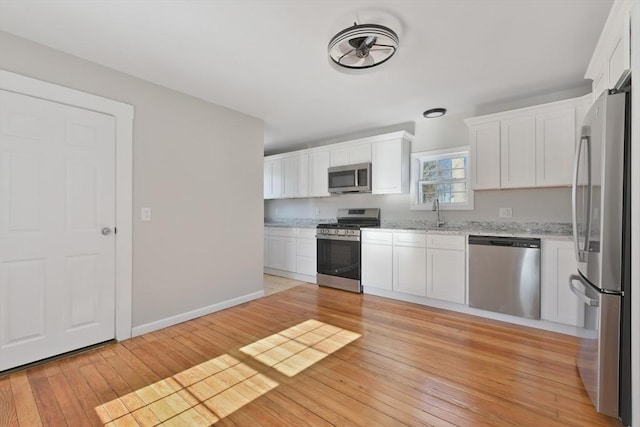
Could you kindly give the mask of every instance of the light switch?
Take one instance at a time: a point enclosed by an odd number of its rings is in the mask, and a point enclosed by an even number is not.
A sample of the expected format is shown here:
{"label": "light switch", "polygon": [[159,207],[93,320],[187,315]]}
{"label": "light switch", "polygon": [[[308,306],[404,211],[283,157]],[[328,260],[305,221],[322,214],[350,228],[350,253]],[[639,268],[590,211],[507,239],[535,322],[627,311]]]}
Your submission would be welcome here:
{"label": "light switch", "polygon": [[141,209],[141,221],[151,221],[152,217],[152,211],[150,207],[144,207],[142,208]]}
{"label": "light switch", "polygon": [[499,217],[502,218],[512,218],[512,208],[499,208]]}

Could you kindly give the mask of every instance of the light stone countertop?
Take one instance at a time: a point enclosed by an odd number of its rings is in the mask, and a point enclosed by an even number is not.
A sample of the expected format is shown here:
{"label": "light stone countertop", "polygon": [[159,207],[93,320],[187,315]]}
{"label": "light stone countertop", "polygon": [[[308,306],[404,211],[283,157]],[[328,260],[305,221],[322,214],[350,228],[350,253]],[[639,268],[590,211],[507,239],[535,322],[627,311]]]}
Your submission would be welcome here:
{"label": "light stone countertop", "polygon": [[[380,227],[372,227],[366,228],[397,232],[421,232],[433,234],[467,235],[487,235],[496,236],[540,238],[558,240],[572,240],[571,224],[565,223],[527,223],[505,222],[498,221],[490,222],[471,221],[454,223],[448,223],[438,228],[433,221],[415,221],[411,220],[383,221]],[[321,223],[333,223],[336,219],[317,219],[295,218],[293,219],[265,219],[264,227],[281,227],[314,228]]]}

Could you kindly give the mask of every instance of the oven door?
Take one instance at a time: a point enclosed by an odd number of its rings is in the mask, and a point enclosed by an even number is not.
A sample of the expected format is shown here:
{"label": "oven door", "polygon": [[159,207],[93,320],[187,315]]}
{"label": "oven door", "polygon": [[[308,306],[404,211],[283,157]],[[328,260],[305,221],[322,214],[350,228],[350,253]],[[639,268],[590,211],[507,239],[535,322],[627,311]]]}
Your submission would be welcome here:
{"label": "oven door", "polygon": [[356,280],[360,280],[360,241],[351,239],[348,240],[335,237],[327,238],[317,237],[317,272],[321,274],[346,278]]}

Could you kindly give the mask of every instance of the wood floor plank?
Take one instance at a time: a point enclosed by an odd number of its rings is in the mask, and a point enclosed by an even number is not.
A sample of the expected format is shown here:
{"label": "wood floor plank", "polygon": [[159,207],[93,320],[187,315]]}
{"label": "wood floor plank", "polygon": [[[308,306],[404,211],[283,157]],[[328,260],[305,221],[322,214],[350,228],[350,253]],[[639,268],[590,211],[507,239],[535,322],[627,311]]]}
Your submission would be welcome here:
{"label": "wood floor plank", "polygon": [[18,425],[18,418],[13,393],[11,387],[11,382],[9,377],[0,378],[0,426],[13,426]]}
{"label": "wood floor plank", "polygon": [[37,427],[42,426],[40,416],[33,392],[27,376],[26,370],[21,372],[17,372],[7,378],[9,378],[13,395],[13,403],[14,403],[17,416],[18,424],[22,427],[32,426]]}
{"label": "wood floor plank", "polygon": [[[166,425],[183,425],[260,426],[398,425],[473,426],[619,426],[617,421],[596,413],[583,387],[575,365],[579,340],[568,336],[384,298],[304,285],[167,328],[0,378],[0,425],[36,426],[41,425],[102,425],[115,417],[114,426],[134,422],[158,424],[160,416],[171,417]],[[181,378],[191,381],[210,381],[211,386],[201,383],[193,390],[214,390],[202,401],[172,377],[184,371]],[[339,339],[337,333],[360,334],[359,338]],[[246,381],[261,375],[273,384]],[[190,370],[195,366],[209,366],[214,371]],[[239,350],[247,346],[258,352]],[[269,278],[274,284],[283,279]],[[213,418],[215,410],[222,419]]]}

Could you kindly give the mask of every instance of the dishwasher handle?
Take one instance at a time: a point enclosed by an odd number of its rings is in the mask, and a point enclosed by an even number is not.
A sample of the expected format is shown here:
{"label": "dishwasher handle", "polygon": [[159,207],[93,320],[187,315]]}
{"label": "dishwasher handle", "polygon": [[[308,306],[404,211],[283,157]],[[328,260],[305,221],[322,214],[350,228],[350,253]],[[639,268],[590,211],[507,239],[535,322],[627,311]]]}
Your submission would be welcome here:
{"label": "dishwasher handle", "polygon": [[470,235],[468,238],[469,245],[478,245],[521,248],[529,248],[540,249],[540,238],[511,237],[494,236],[474,235]]}
{"label": "dishwasher handle", "polygon": [[590,298],[579,289],[575,286],[574,281],[580,281],[583,285],[587,286],[583,281],[582,276],[573,274],[575,275],[570,275],[569,280],[569,286],[572,292],[585,304],[589,306],[598,307],[599,305],[599,300]]}

